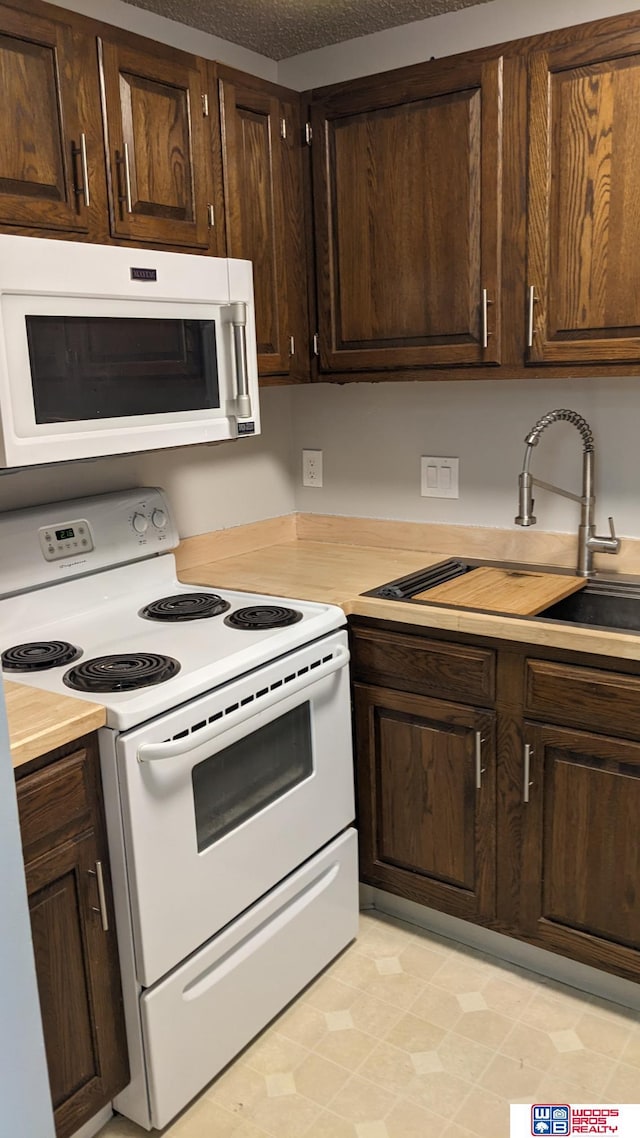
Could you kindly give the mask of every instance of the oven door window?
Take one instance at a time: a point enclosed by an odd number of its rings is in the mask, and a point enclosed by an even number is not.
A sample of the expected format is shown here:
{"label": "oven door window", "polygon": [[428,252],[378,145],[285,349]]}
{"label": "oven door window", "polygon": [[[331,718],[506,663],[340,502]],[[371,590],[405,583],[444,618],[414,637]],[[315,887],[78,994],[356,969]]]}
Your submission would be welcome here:
{"label": "oven door window", "polygon": [[306,702],[244,737],[230,746],[197,764],[192,771],[198,853],[203,851],[313,774],[313,765],[310,704]]}
{"label": "oven door window", "polygon": [[215,320],[86,316],[25,315],[36,423],[45,424],[216,409],[220,406],[216,345]]}

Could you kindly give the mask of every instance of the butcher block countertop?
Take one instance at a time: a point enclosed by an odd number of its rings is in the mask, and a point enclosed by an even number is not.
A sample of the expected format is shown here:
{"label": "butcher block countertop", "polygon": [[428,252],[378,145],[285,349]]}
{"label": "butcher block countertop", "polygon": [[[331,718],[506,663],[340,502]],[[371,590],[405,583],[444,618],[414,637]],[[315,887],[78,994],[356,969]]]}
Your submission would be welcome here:
{"label": "butcher block countertop", "polygon": [[102,706],[72,697],[62,696],[36,689],[26,685],[5,680],[4,687],[13,766],[17,768],[33,759],[97,729],[106,723],[106,713]]}
{"label": "butcher block countertop", "polygon": [[[251,591],[340,605],[345,613],[468,634],[640,661],[640,634],[598,629],[427,602],[417,604],[360,595],[402,576],[454,556],[533,562],[571,569],[575,560],[575,536],[539,533],[523,544],[519,532],[483,530],[477,527],[432,526],[307,515],[300,515],[287,526],[284,518],[185,540],[177,553],[180,579],[191,584]],[[600,558],[602,570],[640,574],[640,542],[625,540],[627,558]],[[400,544],[414,541],[420,548],[399,548]],[[435,549],[425,547],[432,533]],[[566,575],[558,579],[567,583],[575,579]],[[355,544],[366,539],[372,544]]]}

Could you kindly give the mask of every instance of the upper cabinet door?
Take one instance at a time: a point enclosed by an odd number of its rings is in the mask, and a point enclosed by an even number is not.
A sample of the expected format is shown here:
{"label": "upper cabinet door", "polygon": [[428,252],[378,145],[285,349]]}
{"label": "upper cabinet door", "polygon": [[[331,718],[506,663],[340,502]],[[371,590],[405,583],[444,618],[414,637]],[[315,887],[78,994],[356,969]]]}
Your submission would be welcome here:
{"label": "upper cabinet door", "polygon": [[528,249],[527,269],[529,292],[528,331],[529,363],[590,363],[640,360],[640,134],[637,126],[640,103],[640,31],[634,30],[611,37],[587,40],[549,52],[534,53],[530,62]]}
{"label": "upper cabinet door", "polygon": [[321,367],[328,370],[372,369],[500,363],[500,243],[502,120],[502,61],[451,61],[354,84],[317,102],[312,109],[314,198],[316,213],[319,326]]}
{"label": "upper cabinet door", "polygon": [[75,72],[74,43],[71,28],[61,23],[2,6],[0,10],[0,104],[4,110],[0,127],[0,223],[17,227],[22,226],[86,233],[88,226],[90,192],[84,184],[96,141],[87,134],[89,127],[82,123]]}
{"label": "upper cabinet door", "polygon": [[109,177],[111,229],[113,236],[176,246],[209,248],[209,167],[205,136],[206,92],[206,62],[158,46],[157,52],[146,52],[122,43],[100,40],[103,83],[104,113]]}
{"label": "upper cabinet door", "polygon": [[259,373],[263,376],[290,376],[304,378],[308,362],[308,330],[306,306],[306,266],[302,188],[302,148],[299,106],[293,95],[285,102],[271,85],[220,69],[219,89],[222,133],[227,253],[230,257],[247,259],[253,262]]}

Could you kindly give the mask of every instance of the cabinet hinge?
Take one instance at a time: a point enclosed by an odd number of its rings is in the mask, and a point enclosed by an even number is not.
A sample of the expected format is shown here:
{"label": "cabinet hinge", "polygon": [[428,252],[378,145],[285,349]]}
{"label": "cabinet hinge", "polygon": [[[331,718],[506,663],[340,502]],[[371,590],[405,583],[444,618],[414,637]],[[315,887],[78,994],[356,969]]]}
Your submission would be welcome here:
{"label": "cabinet hinge", "polygon": [[214,208],[213,204],[207,204],[207,213],[208,225],[213,228],[215,225],[215,219]]}
{"label": "cabinet hinge", "polygon": [[286,141],[287,135],[287,128],[286,119],[283,117],[280,124],[280,134],[282,139]]}
{"label": "cabinet hinge", "polygon": [[290,337],[290,355],[292,358],[295,354],[295,340],[293,335],[291,336]]}
{"label": "cabinet hinge", "polygon": [[319,333],[315,332],[313,336],[313,353],[315,356],[319,356]]}
{"label": "cabinet hinge", "polygon": [[307,121],[305,125],[305,141],[307,146],[312,146],[312,138],[313,134],[311,122]]}
{"label": "cabinet hinge", "polygon": [[204,93],[201,97],[202,101],[202,109],[203,117],[209,117],[209,105],[208,94]]}

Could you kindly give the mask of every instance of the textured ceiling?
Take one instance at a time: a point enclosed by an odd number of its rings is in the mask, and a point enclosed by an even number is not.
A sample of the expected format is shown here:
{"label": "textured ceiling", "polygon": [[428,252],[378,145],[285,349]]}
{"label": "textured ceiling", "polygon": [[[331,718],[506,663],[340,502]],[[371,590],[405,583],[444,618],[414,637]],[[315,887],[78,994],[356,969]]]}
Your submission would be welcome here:
{"label": "textured ceiling", "polygon": [[275,60],[281,60],[301,53],[447,12],[458,10],[484,3],[489,0],[127,0],[136,6],[226,39]]}

